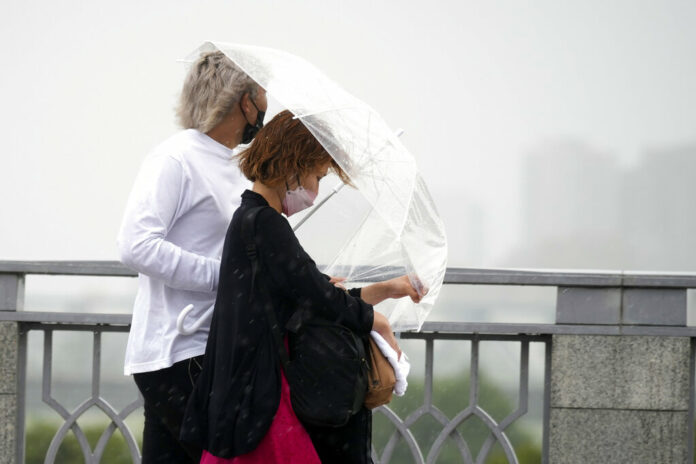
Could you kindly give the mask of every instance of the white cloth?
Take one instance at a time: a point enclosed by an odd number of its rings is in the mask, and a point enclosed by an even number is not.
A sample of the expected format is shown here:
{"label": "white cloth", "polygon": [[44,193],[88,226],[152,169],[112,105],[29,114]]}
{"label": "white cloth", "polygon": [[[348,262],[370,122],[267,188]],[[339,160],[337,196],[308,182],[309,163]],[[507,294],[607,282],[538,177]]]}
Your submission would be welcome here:
{"label": "white cloth", "polygon": [[405,393],[408,385],[407,378],[410,371],[410,363],[406,354],[402,351],[400,358],[397,353],[381,335],[375,331],[371,331],[370,334],[373,339],[380,350],[387,359],[394,369],[396,381],[393,392],[396,396],[403,396]]}
{"label": "white cloth", "polygon": [[117,241],[121,262],[139,273],[138,291],[135,301],[124,366],[125,375],[153,371],[168,367],[179,361],[204,354],[210,324],[188,337],[176,331],[176,319],[180,310],[190,303],[195,307],[189,316],[196,320],[214,301],[218,283],[220,260],[225,234],[233,213],[241,201],[241,193],[251,185],[239,171],[231,150],[197,130],[188,129],[175,134],[155,148],[145,159],[130,195]]}

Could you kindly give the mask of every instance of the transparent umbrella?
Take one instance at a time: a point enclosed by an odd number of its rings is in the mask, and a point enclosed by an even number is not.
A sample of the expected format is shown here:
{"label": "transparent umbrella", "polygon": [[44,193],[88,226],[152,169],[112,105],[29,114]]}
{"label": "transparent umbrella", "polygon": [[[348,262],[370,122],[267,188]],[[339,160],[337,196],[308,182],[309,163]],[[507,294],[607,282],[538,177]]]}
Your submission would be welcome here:
{"label": "transparent umbrella", "polygon": [[[377,308],[388,317],[394,329],[400,331],[420,328],[434,305],[442,285],[446,267],[447,243],[443,225],[427,188],[417,169],[416,162],[394,132],[371,106],[353,96],[304,59],[279,50],[253,46],[205,41],[191,56],[193,61],[202,52],[220,50],[241,68],[276,100],[300,119],[347,174],[366,206],[359,208],[342,208],[344,228],[350,229],[342,246],[330,251],[333,256],[321,270],[329,275],[345,277],[348,285],[381,280],[404,274],[408,275],[417,289],[427,289],[427,294],[417,305],[408,298],[384,301]],[[337,187],[330,193],[345,197],[349,204],[358,202],[354,189]],[[335,207],[333,198],[319,205],[324,210]],[[316,219],[312,218],[302,228],[306,228]],[[182,331],[184,314],[179,325]]]}

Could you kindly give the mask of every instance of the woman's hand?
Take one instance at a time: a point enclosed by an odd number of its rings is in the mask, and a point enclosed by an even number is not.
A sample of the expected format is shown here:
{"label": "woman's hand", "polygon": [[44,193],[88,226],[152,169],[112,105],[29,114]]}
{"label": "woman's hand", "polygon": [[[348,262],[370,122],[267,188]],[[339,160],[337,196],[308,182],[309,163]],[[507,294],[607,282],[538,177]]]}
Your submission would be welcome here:
{"label": "woman's hand", "polygon": [[413,278],[415,279],[417,288],[412,285],[411,279],[406,275],[383,282],[389,287],[389,298],[393,298],[398,299],[407,296],[411,298],[414,303],[419,303],[428,290],[424,288],[417,277]]}
{"label": "woman's hand", "polygon": [[330,278],[329,282],[333,284],[335,286],[344,290],[346,290],[345,285],[344,287],[343,282],[347,279],[344,277],[340,277],[330,276]]}
{"label": "woman's hand", "polygon": [[372,330],[374,330],[380,334],[397,353],[397,359],[399,359],[401,355],[401,350],[397,342],[391,327],[387,318],[382,314],[374,310],[374,317]]}
{"label": "woman's hand", "polygon": [[[381,282],[376,283],[362,288],[361,293],[361,298],[366,302],[370,304],[375,305],[388,298],[393,298],[397,299],[407,296],[411,298],[415,303],[419,303],[423,296],[427,295],[428,289],[424,287],[417,277],[410,277],[406,275]],[[411,279],[414,280],[416,287],[411,283]]]}

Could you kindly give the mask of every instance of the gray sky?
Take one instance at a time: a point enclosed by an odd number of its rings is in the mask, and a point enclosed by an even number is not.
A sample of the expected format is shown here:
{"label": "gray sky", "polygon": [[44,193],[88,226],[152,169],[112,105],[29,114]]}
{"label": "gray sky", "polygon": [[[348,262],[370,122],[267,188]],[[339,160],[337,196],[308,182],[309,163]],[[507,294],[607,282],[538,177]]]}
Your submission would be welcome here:
{"label": "gray sky", "polygon": [[[0,40],[4,62],[0,78],[1,120],[4,144],[0,167],[0,259],[116,259],[115,237],[129,191],[142,158],[156,144],[176,130],[173,110],[186,68],[175,60],[188,54],[206,39],[278,47],[306,58],[380,112],[389,125],[406,129],[402,140],[416,158],[448,231],[451,266],[491,266],[515,244],[520,222],[520,166],[527,152],[545,141],[567,137],[579,139],[627,164],[651,147],[667,147],[696,142],[696,3],[691,0],[631,1],[506,1],[376,2],[266,1],[242,2],[202,1],[92,2],[31,0],[23,2],[4,2],[0,19]],[[471,234],[485,238],[479,250],[472,246]]]}

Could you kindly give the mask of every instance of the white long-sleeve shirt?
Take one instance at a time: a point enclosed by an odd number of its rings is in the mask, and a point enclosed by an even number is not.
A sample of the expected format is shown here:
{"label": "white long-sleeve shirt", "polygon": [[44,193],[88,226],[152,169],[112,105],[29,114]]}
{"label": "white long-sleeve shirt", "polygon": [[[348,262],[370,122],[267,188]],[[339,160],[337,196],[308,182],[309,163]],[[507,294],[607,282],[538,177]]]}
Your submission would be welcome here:
{"label": "white long-sleeve shirt", "polygon": [[180,311],[190,303],[195,307],[188,317],[195,321],[215,301],[220,261],[225,234],[233,213],[240,203],[240,194],[251,185],[242,175],[232,157],[233,151],[197,130],[187,129],[174,135],[155,148],[145,159],[131,193],[117,241],[122,263],[139,272],[138,290],[133,310],[133,318],[126,351],[124,370],[126,375],[157,370],[168,367],[179,361],[203,354],[208,336],[209,325],[189,336],[177,333],[176,319]]}

